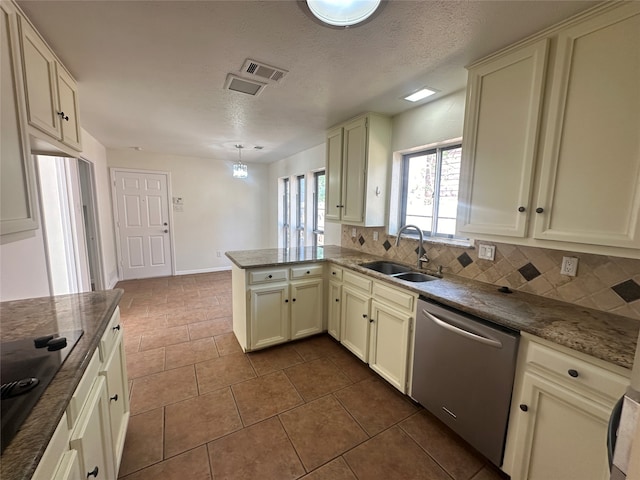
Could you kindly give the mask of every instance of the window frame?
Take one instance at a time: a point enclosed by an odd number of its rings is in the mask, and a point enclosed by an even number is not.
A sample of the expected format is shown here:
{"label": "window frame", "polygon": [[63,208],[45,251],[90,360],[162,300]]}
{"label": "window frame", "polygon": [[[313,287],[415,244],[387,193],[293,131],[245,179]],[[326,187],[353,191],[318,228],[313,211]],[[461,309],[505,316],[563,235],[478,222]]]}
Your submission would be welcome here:
{"label": "window frame", "polygon": [[291,183],[289,177],[284,177],[286,178],[282,178],[282,209],[282,221],[283,219],[282,227],[283,231],[282,238],[282,248],[288,249],[290,246],[290,197]]}
{"label": "window frame", "polygon": [[[436,161],[434,185],[434,195],[432,213],[432,227],[431,231],[423,231],[424,239],[447,240],[457,242],[469,240],[467,238],[458,236],[454,234],[449,234],[437,233],[437,227],[439,215],[441,178],[442,170],[442,155],[444,151],[458,149],[462,149],[462,142],[455,142],[442,145],[434,146],[408,152],[401,155],[400,164],[400,183],[398,213],[399,225],[405,225],[406,223],[409,170],[408,166],[411,159],[417,157],[428,155],[436,154]],[[414,236],[417,238],[417,234],[412,234],[410,230],[407,235],[411,237]],[[461,189],[459,184],[458,191]]]}
{"label": "window frame", "polygon": [[[324,228],[322,229],[318,228],[318,222],[319,212],[318,207],[319,203],[318,198],[318,181],[321,176],[324,176],[325,180],[325,222],[326,220],[326,172],[325,169],[313,172],[313,226],[312,230],[313,236],[313,247],[316,248],[318,247],[318,239],[320,235],[324,236]],[[324,240],[322,245],[324,247]]]}

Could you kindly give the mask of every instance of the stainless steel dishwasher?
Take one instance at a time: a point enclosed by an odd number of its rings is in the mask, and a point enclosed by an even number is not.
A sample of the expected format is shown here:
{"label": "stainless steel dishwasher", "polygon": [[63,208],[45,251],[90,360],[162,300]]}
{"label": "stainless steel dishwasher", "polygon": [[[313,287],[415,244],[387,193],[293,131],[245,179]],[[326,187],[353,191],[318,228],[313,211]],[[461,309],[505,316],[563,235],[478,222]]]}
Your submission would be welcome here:
{"label": "stainless steel dishwasher", "polygon": [[419,301],[415,335],[414,359],[411,397],[441,420],[496,465],[500,466],[502,462],[515,368],[519,334],[454,309],[440,305],[421,297]]}

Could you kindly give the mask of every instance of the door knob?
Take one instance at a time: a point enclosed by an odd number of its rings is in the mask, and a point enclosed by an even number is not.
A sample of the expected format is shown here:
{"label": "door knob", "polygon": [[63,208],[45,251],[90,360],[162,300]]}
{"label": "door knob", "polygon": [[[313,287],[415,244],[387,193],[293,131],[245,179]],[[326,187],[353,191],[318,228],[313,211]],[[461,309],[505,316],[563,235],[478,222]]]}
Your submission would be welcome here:
{"label": "door knob", "polygon": [[518,209],[519,212],[525,212],[525,210],[526,210],[524,206],[520,206]]}
{"label": "door knob", "polygon": [[574,369],[569,369],[568,372],[569,375],[574,378],[577,378],[579,375],[578,371]]}
{"label": "door knob", "polygon": [[536,213],[540,214],[544,212],[544,209],[540,207],[536,208]]}

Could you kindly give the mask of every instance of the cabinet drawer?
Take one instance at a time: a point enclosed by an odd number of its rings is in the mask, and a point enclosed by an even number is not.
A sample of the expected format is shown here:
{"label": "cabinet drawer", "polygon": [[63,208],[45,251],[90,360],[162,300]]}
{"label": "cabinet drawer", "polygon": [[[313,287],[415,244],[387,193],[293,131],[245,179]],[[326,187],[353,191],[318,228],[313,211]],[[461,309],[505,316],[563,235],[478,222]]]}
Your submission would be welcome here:
{"label": "cabinet drawer", "polygon": [[273,282],[286,281],[288,277],[287,276],[287,269],[269,269],[267,270],[249,271],[249,284],[257,284]]}
{"label": "cabinet drawer", "polygon": [[399,290],[381,283],[375,282],[373,285],[373,296],[376,300],[385,302],[393,306],[398,307],[411,312],[414,310],[415,296],[405,291]]}
{"label": "cabinet drawer", "polygon": [[116,308],[102,337],[99,345],[100,357],[101,362],[105,362],[112,352],[117,340],[118,340],[121,329],[119,307]]}
{"label": "cabinet drawer", "polygon": [[66,411],[69,429],[73,429],[74,426],[79,416],[83,406],[86,401],[94,381],[98,374],[99,370],[101,364],[98,351],[95,351],[84,374],[70,400]]}
{"label": "cabinet drawer", "polygon": [[308,277],[312,277],[321,276],[323,273],[323,264],[318,265],[314,264],[315,265],[300,266],[291,268],[291,279],[298,279]]}
{"label": "cabinet drawer", "polygon": [[372,285],[372,280],[362,276],[352,273],[348,271],[343,271],[343,282],[347,284],[351,285],[365,292],[370,293]]}
{"label": "cabinet drawer", "polygon": [[577,357],[571,355],[531,341],[528,345],[526,360],[528,366],[534,366],[550,372],[564,379],[563,384],[567,387],[577,386],[587,388],[612,399],[617,399],[624,393],[630,382],[628,378]]}
{"label": "cabinet drawer", "polygon": [[339,267],[333,266],[335,265],[330,265],[329,270],[329,278],[333,280],[342,280],[343,278],[343,269]]}

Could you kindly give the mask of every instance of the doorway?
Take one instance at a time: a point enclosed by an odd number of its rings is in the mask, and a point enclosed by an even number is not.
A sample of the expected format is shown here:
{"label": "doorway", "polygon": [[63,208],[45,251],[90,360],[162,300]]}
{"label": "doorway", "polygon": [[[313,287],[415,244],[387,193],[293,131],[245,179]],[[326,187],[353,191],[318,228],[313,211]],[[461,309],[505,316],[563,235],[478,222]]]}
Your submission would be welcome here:
{"label": "doorway", "polygon": [[[78,159],[72,158],[39,155],[35,157],[37,167],[39,196],[50,289],[52,295],[56,295],[85,292],[92,290],[92,284],[88,256],[87,236],[83,214],[81,184]],[[91,184],[87,182],[84,189],[93,192]],[[99,258],[95,263],[100,264]]]}
{"label": "doorway", "polygon": [[85,241],[87,247],[88,263],[91,287],[92,291],[105,289],[102,265],[102,257],[96,193],[95,181],[94,164],[83,159],[78,159],[78,168],[82,206],[82,216],[84,224]]}
{"label": "doorway", "polygon": [[169,176],[168,172],[139,171],[124,169],[111,169],[115,221],[120,278],[124,280],[168,276],[173,275],[173,261],[170,230],[169,191]]}

